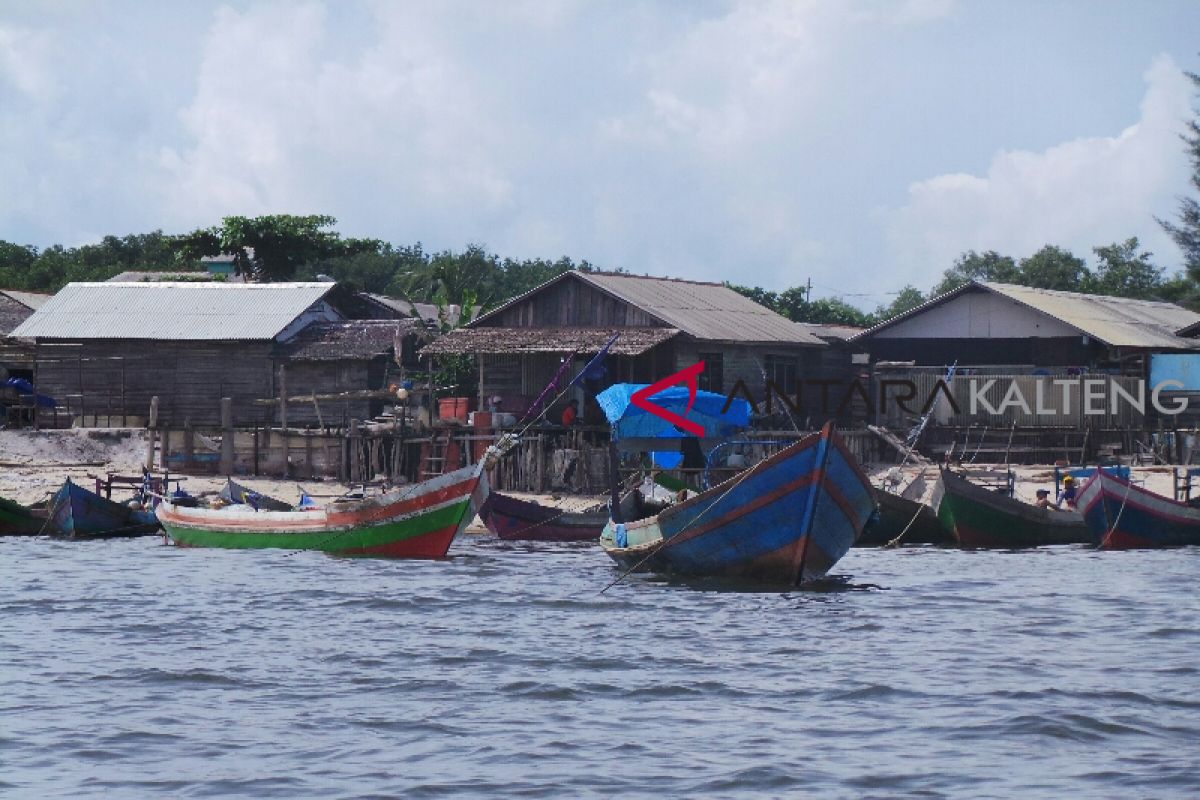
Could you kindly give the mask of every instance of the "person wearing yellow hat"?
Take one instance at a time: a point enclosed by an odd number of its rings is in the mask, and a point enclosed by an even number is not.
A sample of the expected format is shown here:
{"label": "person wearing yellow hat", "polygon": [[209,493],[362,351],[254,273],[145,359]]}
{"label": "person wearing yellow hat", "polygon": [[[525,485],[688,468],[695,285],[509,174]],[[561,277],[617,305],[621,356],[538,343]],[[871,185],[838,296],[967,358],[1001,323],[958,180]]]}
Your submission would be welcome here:
{"label": "person wearing yellow hat", "polygon": [[1062,479],[1062,489],[1057,499],[1056,505],[1060,508],[1065,501],[1068,508],[1075,509],[1077,502],[1077,490],[1073,476],[1068,474]]}

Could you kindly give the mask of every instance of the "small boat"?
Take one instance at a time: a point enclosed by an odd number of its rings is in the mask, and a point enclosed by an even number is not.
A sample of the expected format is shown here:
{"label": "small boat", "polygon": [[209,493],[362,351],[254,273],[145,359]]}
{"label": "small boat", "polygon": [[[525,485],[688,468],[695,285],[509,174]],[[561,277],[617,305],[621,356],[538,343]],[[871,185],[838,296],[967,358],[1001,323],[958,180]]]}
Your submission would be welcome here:
{"label": "small boat", "polygon": [[1004,489],[998,490],[978,485],[943,467],[941,475],[943,494],[938,510],[938,516],[946,530],[960,547],[1012,549],[1052,545],[1089,543],[1090,537],[1081,515],[1078,511],[1038,507],[1010,497]]}
{"label": "small boat", "polygon": [[94,539],[138,536],[155,533],[159,527],[154,512],[115,502],[80,486],[68,478],[49,503],[47,531],[53,536],[69,539]]}
{"label": "small boat", "polygon": [[369,498],[334,502],[313,510],[255,511],[246,506],[233,505],[220,509],[183,508],[164,500],[157,508],[157,516],[171,541],[180,546],[241,549],[256,548],[284,548],[294,550],[313,550],[342,555],[367,555],[403,558],[442,558],[485,501],[489,490],[484,465],[491,462],[487,456],[480,463]]}
{"label": "small boat", "polygon": [[46,509],[42,507],[28,507],[0,496],[0,535],[35,535],[41,533],[46,526]]}
{"label": "small boat", "polygon": [[932,505],[922,500],[928,489],[922,472],[902,492],[896,493],[877,487],[873,489],[878,511],[873,515],[856,544],[860,547],[885,546],[902,536],[902,542],[909,544],[942,544],[949,538],[937,516],[936,503],[940,502],[942,488],[935,483]]}
{"label": "small boat", "polygon": [[[659,510],[653,504],[639,510],[650,515],[628,521],[609,520],[599,540],[608,554],[625,569],[640,569],[694,576],[729,576],[792,586],[824,577],[860,536],[875,507],[871,484],[830,423],[819,432],[809,435],[741,473],[705,491]],[[635,496],[632,501],[623,500],[619,507],[634,506],[641,500]]]}
{"label": "small boat", "polygon": [[591,509],[575,512],[547,506],[492,491],[478,514],[489,531],[502,540],[519,540],[561,542],[596,541],[608,519],[607,507],[601,505]]}
{"label": "small boat", "polygon": [[227,484],[219,491],[219,497],[227,503],[248,505],[256,510],[277,511],[293,511],[294,505],[260,493],[235,482],[231,478],[227,478]]}
{"label": "small boat", "polygon": [[1103,470],[1098,470],[1079,493],[1078,504],[1094,542],[1102,549],[1150,548],[1189,545],[1200,545],[1200,510],[1185,503],[1162,496]]}

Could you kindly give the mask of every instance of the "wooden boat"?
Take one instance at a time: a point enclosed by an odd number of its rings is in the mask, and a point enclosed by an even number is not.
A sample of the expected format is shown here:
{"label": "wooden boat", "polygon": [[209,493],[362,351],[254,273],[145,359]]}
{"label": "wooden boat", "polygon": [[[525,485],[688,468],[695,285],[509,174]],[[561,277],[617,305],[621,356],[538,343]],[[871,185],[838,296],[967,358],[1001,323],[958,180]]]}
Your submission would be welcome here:
{"label": "wooden boat", "polygon": [[478,513],[489,531],[502,540],[516,540],[564,542],[581,541],[597,541],[608,519],[607,509],[601,506],[593,510],[573,512],[513,497],[492,491]]}
{"label": "wooden boat", "polygon": [[35,535],[41,533],[46,525],[46,519],[47,513],[45,508],[31,508],[0,496],[0,535]]}
{"label": "wooden boat", "polygon": [[1077,511],[1041,508],[1015,499],[1002,492],[974,484],[963,477],[943,468],[941,475],[943,494],[938,510],[938,516],[947,532],[953,535],[955,541],[960,547],[1013,549],[1052,545],[1088,543],[1090,538],[1081,514]]}
{"label": "wooden boat", "polygon": [[949,538],[934,509],[921,501],[876,488],[873,491],[878,513],[869,521],[856,545],[861,547],[884,546],[903,533],[903,542],[910,544],[938,544],[946,542]]}
{"label": "wooden boat", "polygon": [[1098,470],[1079,493],[1078,504],[1093,540],[1102,549],[1149,548],[1200,544],[1200,510],[1182,502],[1159,495],[1120,477]]}
{"label": "wooden boat", "polygon": [[231,478],[227,478],[227,484],[219,491],[219,497],[227,503],[248,505],[256,510],[277,511],[293,511],[294,505],[260,493],[235,482]]}
{"label": "wooden boat", "polygon": [[483,462],[418,483],[365,499],[333,502],[315,510],[257,511],[238,504],[221,509],[182,508],[164,500],[157,508],[157,516],[171,541],[182,546],[244,549],[251,548],[283,548],[295,550],[314,550],[343,555],[370,555],[403,558],[444,558],[450,545],[474,517],[489,493]]}
{"label": "wooden boat", "polygon": [[607,553],[622,567],[699,576],[731,576],[792,585],[822,578],[857,540],[875,507],[871,484],[830,423],[818,433],[812,434],[737,475],[697,495],[657,511],[652,507],[644,509],[651,515],[625,522],[608,521],[600,540]]}
{"label": "wooden boat", "polygon": [[70,539],[89,539],[127,537],[151,534],[158,530],[158,523],[153,512],[132,507],[110,500],[76,484],[68,478],[49,503],[47,531],[53,536]]}

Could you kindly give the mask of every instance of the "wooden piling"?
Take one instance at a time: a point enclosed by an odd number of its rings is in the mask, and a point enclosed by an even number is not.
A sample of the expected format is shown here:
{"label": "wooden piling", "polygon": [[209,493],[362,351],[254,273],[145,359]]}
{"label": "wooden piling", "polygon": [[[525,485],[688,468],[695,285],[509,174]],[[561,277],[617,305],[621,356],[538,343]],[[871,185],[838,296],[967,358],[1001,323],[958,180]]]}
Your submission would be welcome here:
{"label": "wooden piling", "polygon": [[[158,417],[159,397],[154,395],[151,399],[148,424],[147,448],[144,464],[146,471],[153,471],[155,467],[155,451]],[[164,460],[166,455],[164,451]]]}
{"label": "wooden piling", "polygon": [[221,473],[228,476],[233,473],[234,453],[234,433],[232,411],[232,399],[228,397],[222,397],[220,404],[220,413],[222,434],[221,455]]}
{"label": "wooden piling", "polygon": [[288,428],[288,411],[287,394],[286,371],[286,366],[281,364],[279,368],[279,398],[280,420],[280,426],[283,430]]}

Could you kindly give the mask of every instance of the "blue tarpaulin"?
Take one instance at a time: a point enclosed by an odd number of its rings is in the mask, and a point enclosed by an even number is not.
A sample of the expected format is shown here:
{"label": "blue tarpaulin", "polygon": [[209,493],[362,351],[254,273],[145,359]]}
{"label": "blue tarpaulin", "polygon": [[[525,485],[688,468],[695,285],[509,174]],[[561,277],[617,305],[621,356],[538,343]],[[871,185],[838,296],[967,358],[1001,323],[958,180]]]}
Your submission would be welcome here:
{"label": "blue tarpaulin", "polygon": [[[658,392],[649,398],[652,403],[703,427],[705,437],[727,436],[747,427],[749,423],[750,405],[744,398],[734,398],[727,411],[721,413],[728,400],[723,394],[697,390],[694,403],[688,411],[689,390],[686,386],[676,385]],[[668,421],[632,404],[631,399],[634,393],[644,388],[648,384],[615,384],[596,395],[596,399],[612,427],[614,439],[637,437],[674,438],[688,436]]]}
{"label": "blue tarpaulin", "polygon": [[54,399],[48,396],[34,393],[34,388],[30,382],[21,378],[9,378],[4,385],[15,390],[18,394],[27,395],[34,395],[36,404],[41,407],[54,408],[56,404]]}

